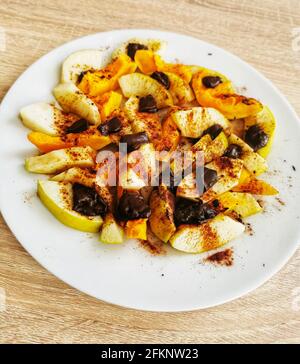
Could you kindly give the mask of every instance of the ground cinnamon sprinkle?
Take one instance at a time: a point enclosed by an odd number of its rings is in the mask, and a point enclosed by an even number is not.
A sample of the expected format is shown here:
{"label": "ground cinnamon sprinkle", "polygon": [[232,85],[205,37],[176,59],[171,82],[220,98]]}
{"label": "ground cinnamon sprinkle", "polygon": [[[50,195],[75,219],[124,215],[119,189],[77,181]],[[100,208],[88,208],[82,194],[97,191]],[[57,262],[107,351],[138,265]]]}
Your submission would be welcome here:
{"label": "ground cinnamon sprinkle", "polygon": [[232,266],[233,264],[234,259],[233,256],[233,250],[231,249],[225,249],[225,250],[218,252],[210,256],[205,259],[206,261],[217,265],[224,266]]}

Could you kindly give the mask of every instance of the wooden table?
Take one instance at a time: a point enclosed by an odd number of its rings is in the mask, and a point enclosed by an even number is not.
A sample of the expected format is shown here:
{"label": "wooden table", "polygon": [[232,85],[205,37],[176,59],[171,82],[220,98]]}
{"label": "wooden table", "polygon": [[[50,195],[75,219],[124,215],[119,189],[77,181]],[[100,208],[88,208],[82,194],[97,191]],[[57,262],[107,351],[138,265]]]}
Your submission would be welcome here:
{"label": "wooden table", "polygon": [[[125,309],[100,302],[71,288],[46,271],[19,244],[1,218],[0,223],[0,287],[6,291],[6,311],[0,314],[0,342],[73,343],[91,342],[104,343],[190,343],[210,342],[269,343],[273,342],[290,343],[300,342],[300,300],[295,295],[300,296],[300,250],[279,273],[263,286],[245,297],[222,306],[197,312],[168,314],[148,313]],[[150,28],[174,31],[189,34],[222,47],[238,55],[262,72],[277,85],[288,98],[299,114],[300,112],[300,44],[295,37],[300,24],[300,0],[120,0],[63,0],[1,0],[0,5],[0,100],[15,80],[31,63],[55,47],[82,35],[119,28]],[[4,33],[6,41],[4,48]]]}

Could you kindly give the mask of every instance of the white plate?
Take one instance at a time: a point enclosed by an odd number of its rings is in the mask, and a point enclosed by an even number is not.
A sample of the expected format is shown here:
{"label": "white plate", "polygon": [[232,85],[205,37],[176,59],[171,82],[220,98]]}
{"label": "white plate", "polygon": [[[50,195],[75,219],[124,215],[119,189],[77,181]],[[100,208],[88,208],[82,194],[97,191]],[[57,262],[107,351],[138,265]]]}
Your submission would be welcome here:
{"label": "white plate", "polygon": [[[90,295],[111,303],[137,309],[159,311],[177,311],[192,310],[217,305],[239,297],[261,285],[282,267],[296,250],[300,231],[299,217],[300,191],[296,184],[300,177],[300,125],[295,113],[287,101],[271,83],[250,66],[238,58],[217,47],[193,38],[172,33],[146,30],[120,30],[91,35],[70,42],[50,52],[35,63],[23,73],[8,92],[2,103],[0,111],[1,128],[0,141],[1,182],[0,199],[2,213],[9,227],[26,250],[48,270],[70,285]],[[275,185],[281,192],[280,197],[285,206],[273,197],[265,198],[267,212],[248,219],[254,230],[254,236],[246,234],[233,242],[235,262],[232,267],[217,267],[202,263],[203,255],[185,255],[169,248],[166,255],[152,256],[135,242],[128,241],[122,246],[107,246],[98,242],[98,237],[70,229],[61,224],[49,213],[36,196],[36,180],[41,177],[25,172],[23,165],[25,157],[37,153],[26,139],[27,131],[17,117],[21,107],[34,102],[52,100],[51,91],[58,82],[60,66],[65,57],[74,51],[87,48],[108,48],[107,53],[130,37],[158,38],[168,42],[164,57],[170,61],[177,59],[187,64],[198,64],[224,73],[238,86],[247,88],[247,94],[255,97],[271,107],[278,122],[277,132],[273,150],[269,158],[270,172],[263,177]]]}

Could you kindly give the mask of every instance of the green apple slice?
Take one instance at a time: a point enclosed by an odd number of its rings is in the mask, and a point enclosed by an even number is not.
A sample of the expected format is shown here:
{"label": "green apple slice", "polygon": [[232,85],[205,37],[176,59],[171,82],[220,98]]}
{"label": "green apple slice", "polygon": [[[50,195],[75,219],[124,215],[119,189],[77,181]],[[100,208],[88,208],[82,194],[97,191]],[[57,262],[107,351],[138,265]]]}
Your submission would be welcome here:
{"label": "green apple slice", "polygon": [[170,242],[173,248],[188,253],[200,253],[221,247],[238,236],[243,233],[245,229],[244,225],[229,217],[221,214],[210,220],[198,226],[194,226],[184,225],[180,226],[173,236],[171,237]]}
{"label": "green apple slice", "polygon": [[102,243],[109,244],[119,244],[123,243],[124,239],[124,235],[123,230],[117,223],[114,218],[112,214],[107,214],[104,220],[100,236],[100,240]]}
{"label": "green apple slice", "polygon": [[256,115],[251,117],[245,118],[245,129],[247,130],[250,126],[254,125],[258,125],[268,136],[269,138],[268,142],[264,147],[257,150],[257,153],[264,158],[266,158],[269,154],[273,144],[275,133],[276,125],[276,121],[274,116],[271,110],[266,106],[264,106],[263,110]]}
{"label": "green apple slice", "polygon": [[226,192],[218,197],[218,200],[222,207],[228,209],[237,213],[243,218],[245,218],[258,213],[262,211],[262,208],[255,198],[251,194],[247,193],[235,192]]}
{"label": "green apple slice", "polygon": [[74,84],[70,82],[62,83],[54,88],[53,93],[56,99],[64,111],[69,112],[76,114],[90,122],[92,124],[97,124],[101,122],[100,114],[98,108],[94,102],[89,98]]}
{"label": "green apple slice", "polygon": [[95,153],[93,149],[89,147],[74,147],[54,151],[38,156],[30,157],[25,160],[25,167],[28,172],[50,174],[54,174],[73,167],[79,167],[83,168],[88,167],[93,167],[95,163],[94,156]]}
{"label": "green apple slice", "polygon": [[67,183],[63,183],[52,181],[44,181],[38,180],[38,195],[41,201],[52,214],[62,223],[67,226],[81,231],[93,233],[97,233],[100,229],[103,222],[101,216],[92,217],[88,217],[80,214],[73,210],[72,211],[73,195],[72,188],[72,184]]}
{"label": "green apple slice", "polygon": [[90,70],[97,70],[101,69],[104,65],[104,52],[100,50],[94,49],[87,49],[85,50],[81,50],[73,53],[68,56],[63,63],[62,67],[61,82],[65,83],[66,82],[71,82],[75,84],[78,80],[78,76],[83,72]]}
{"label": "green apple slice", "polygon": [[185,82],[182,78],[177,75],[173,73],[167,72],[164,73],[168,76],[170,83],[170,87],[169,91],[172,97],[173,101],[175,105],[180,105],[188,103],[194,100],[195,98],[194,94],[191,88],[188,83]]}
{"label": "green apple slice", "polygon": [[268,166],[266,161],[262,156],[255,152],[253,150],[247,143],[234,134],[231,134],[228,139],[229,143],[230,144],[234,144],[239,145],[242,149],[242,154],[240,158],[243,160],[245,168],[250,172],[257,177],[258,176],[263,173],[268,169]]}
{"label": "green apple slice", "polygon": [[127,75],[122,76],[119,80],[119,84],[123,93],[126,98],[129,98],[133,96],[140,97],[144,97],[148,95],[152,95],[156,101],[158,108],[162,108],[173,105],[173,101],[171,95],[160,83],[149,76],[139,73],[132,73]]}
{"label": "green apple slice", "polygon": [[[20,116],[23,123],[26,127],[34,131],[41,132],[53,136],[58,136],[60,131],[59,127],[64,124],[66,120],[65,116],[61,110],[50,104],[43,102],[39,102],[37,103],[31,104],[24,107],[20,110]],[[74,121],[77,119],[74,115]]]}
{"label": "green apple slice", "polygon": [[198,107],[194,107],[187,110],[179,110],[173,113],[172,112],[172,117],[177,126],[181,132],[182,136],[190,138],[200,138],[205,130],[215,124],[219,124],[221,126],[226,130],[229,126],[229,122],[220,112],[215,109],[211,108]]}

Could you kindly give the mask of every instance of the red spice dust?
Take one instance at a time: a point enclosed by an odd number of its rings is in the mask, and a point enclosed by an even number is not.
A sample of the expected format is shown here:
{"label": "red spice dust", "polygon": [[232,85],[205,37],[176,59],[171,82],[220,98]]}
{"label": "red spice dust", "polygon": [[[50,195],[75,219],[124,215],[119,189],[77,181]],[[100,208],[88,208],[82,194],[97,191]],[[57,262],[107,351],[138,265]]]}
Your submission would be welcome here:
{"label": "red spice dust", "polygon": [[233,250],[231,249],[225,249],[225,250],[218,252],[206,258],[206,261],[217,265],[224,266],[232,266],[233,264],[234,259],[233,256]]}

